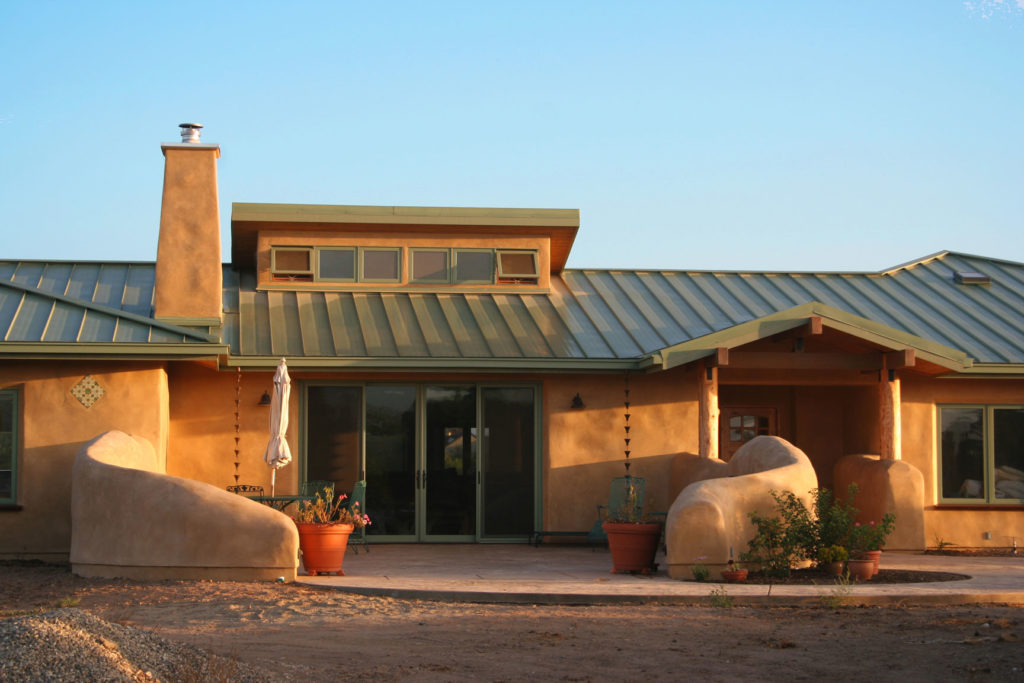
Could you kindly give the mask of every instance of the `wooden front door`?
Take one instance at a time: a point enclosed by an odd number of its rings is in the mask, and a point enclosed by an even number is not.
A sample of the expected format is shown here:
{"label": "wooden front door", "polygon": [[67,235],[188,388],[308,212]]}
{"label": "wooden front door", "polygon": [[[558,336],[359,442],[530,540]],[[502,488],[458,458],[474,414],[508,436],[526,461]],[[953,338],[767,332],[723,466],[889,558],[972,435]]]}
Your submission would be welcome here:
{"label": "wooden front door", "polygon": [[755,437],[761,435],[778,435],[777,409],[773,407],[748,407],[725,407],[721,408],[719,453],[721,459],[728,461],[741,446]]}

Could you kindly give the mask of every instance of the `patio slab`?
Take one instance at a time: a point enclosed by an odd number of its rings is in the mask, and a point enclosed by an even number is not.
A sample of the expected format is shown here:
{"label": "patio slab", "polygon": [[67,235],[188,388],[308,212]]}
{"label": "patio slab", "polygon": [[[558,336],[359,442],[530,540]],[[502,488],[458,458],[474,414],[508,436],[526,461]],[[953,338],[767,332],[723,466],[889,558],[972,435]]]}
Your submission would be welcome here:
{"label": "patio slab", "polygon": [[[834,585],[754,585],[672,580],[663,571],[649,576],[610,574],[611,561],[607,549],[569,546],[491,545],[480,544],[382,545],[354,554],[350,549],[345,558],[346,576],[308,576],[301,572],[296,582],[360,594],[443,601],[537,604],[605,604],[628,603],[709,604],[711,591],[723,586],[735,604],[816,605],[838,593]],[[850,589],[848,603],[871,605],[919,605],[1004,603],[1024,605],[1024,552],[1018,557],[961,557],[890,551],[882,554],[881,568],[948,572],[969,575],[969,580],[906,584],[857,584]]]}

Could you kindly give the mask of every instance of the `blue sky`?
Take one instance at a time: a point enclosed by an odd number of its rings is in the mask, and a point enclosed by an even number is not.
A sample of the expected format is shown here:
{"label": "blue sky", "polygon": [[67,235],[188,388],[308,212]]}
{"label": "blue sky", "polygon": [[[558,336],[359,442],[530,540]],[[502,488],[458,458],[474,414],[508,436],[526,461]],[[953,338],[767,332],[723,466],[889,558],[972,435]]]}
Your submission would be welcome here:
{"label": "blue sky", "polygon": [[0,236],[0,258],[154,260],[163,166],[159,142],[178,140],[177,123],[193,120],[205,124],[203,141],[222,145],[219,175],[225,257],[231,202],[580,208],[582,225],[569,266],[674,269],[877,270],[946,248],[1024,261],[1024,0],[930,0],[899,2],[354,2],[292,3],[20,2],[0,2]]}

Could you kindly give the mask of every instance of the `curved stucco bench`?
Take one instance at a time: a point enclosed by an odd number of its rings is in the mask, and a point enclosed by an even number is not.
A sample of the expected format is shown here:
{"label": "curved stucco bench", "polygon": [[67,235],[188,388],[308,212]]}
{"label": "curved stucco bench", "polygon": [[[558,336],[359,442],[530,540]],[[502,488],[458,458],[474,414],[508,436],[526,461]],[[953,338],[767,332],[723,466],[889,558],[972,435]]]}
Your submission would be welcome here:
{"label": "curved stucco bench", "polygon": [[112,430],[83,445],[73,464],[71,506],[72,536],[70,558],[73,572],[79,576],[144,579],[194,579],[269,580],[283,577],[290,582],[296,577],[298,536],[293,520],[273,509],[208,484],[164,474],[150,443],[145,439]]}
{"label": "curved stucco bench", "polygon": [[725,466],[722,476],[692,483],[685,487],[671,506],[666,519],[667,569],[670,576],[677,579],[690,578],[693,564],[704,564],[716,579],[731,557],[738,561],[755,532],[749,517],[750,512],[757,511],[764,515],[770,515],[777,507],[770,491],[791,491],[809,506],[811,502],[810,492],[817,487],[817,478],[810,460],[802,451],[783,439],[772,436],[758,436],[739,449]]}

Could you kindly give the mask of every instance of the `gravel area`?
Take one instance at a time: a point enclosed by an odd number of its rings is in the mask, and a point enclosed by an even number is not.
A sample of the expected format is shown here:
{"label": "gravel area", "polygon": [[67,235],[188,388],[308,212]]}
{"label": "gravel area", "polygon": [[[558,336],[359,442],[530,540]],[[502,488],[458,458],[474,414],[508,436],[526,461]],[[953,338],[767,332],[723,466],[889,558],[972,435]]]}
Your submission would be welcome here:
{"label": "gravel area", "polygon": [[228,680],[244,682],[261,682],[270,680],[255,667],[230,659],[213,655],[197,647],[167,640],[142,629],[113,624],[77,608],[65,608],[43,613],[0,620],[0,681],[93,681],[97,682],[146,681],[205,681]]}

